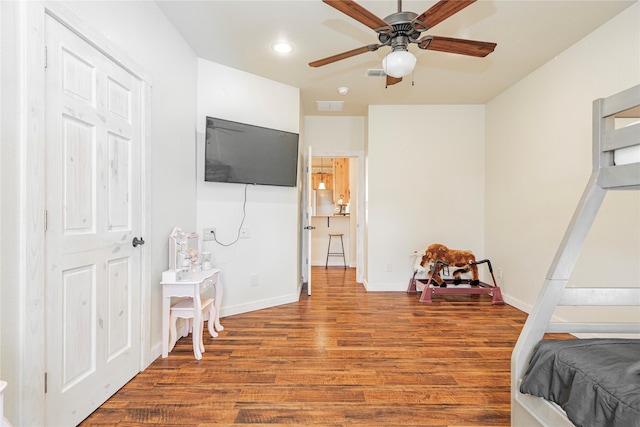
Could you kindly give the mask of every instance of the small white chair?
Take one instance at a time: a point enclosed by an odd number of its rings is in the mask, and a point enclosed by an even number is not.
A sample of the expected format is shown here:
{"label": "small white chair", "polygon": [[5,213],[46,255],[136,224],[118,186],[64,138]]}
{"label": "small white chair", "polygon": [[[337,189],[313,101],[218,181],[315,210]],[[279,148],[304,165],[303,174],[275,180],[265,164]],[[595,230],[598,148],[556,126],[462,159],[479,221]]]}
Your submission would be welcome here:
{"label": "small white chair", "polygon": [[[173,349],[178,339],[176,325],[178,317],[184,319],[185,323],[182,336],[186,336],[193,330],[194,308],[194,303],[192,298],[188,298],[180,301],[173,305],[170,310],[170,327],[169,352]],[[203,298],[201,301],[202,314],[201,318],[199,344],[200,352],[205,352],[202,336],[204,327],[204,316],[208,313],[208,330],[212,338],[219,336],[214,328],[215,310],[214,299],[210,298]],[[195,357],[198,358],[198,353]]]}
{"label": "small white chair", "polygon": [[3,396],[4,390],[8,384],[4,381],[0,381],[0,426],[3,427],[11,427],[11,424],[5,416],[4,418],[3,407]]}

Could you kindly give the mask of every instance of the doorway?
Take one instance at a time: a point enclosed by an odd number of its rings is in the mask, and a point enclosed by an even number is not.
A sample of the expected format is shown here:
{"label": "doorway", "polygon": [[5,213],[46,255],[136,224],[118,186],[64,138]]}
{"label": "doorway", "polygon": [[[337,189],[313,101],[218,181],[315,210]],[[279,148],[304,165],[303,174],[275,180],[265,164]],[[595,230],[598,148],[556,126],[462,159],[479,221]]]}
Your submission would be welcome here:
{"label": "doorway", "polygon": [[[364,243],[365,193],[364,188],[365,178],[364,151],[314,151],[312,157],[312,168],[307,173],[307,179],[318,184],[322,179],[326,187],[330,183],[332,188],[336,188],[333,181],[335,177],[319,176],[314,176],[313,172],[319,173],[320,169],[327,173],[332,169],[333,159],[343,159],[348,161],[350,171],[349,188],[349,198],[343,197],[343,204],[348,200],[348,207],[342,209],[348,209],[348,216],[349,244],[345,244],[345,251],[349,253],[349,265],[356,267],[356,281],[362,284],[364,280]],[[316,225],[316,229],[312,231],[312,243],[308,258],[308,262],[312,265],[325,265],[328,237],[324,240],[321,236],[326,235],[327,228],[332,228],[332,221],[344,221],[335,217],[327,215],[321,215],[311,219]],[[337,206],[341,193],[331,197],[332,204]],[[316,234],[321,242],[314,244]]]}

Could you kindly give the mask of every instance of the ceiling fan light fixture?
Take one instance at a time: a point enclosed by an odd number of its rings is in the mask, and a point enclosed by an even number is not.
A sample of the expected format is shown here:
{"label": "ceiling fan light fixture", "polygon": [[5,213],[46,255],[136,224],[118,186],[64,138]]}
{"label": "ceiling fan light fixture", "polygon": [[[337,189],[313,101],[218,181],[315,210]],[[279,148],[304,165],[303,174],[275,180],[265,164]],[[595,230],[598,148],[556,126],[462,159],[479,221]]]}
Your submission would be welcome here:
{"label": "ceiling fan light fixture", "polygon": [[397,78],[401,78],[409,74],[414,70],[416,63],[416,57],[407,50],[399,49],[391,52],[385,56],[382,62],[383,69],[387,75]]}

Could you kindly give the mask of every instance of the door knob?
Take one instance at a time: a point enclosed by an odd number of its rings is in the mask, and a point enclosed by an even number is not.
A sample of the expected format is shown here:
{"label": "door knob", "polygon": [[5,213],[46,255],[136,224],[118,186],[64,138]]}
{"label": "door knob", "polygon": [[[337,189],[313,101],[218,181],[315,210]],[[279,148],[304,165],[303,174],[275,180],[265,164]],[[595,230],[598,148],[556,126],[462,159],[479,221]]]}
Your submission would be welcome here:
{"label": "door knob", "polygon": [[134,237],[132,243],[133,247],[137,247],[139,245],[144,245],[145,243],[145,242],[142,237],[139,239],[136,237]]}

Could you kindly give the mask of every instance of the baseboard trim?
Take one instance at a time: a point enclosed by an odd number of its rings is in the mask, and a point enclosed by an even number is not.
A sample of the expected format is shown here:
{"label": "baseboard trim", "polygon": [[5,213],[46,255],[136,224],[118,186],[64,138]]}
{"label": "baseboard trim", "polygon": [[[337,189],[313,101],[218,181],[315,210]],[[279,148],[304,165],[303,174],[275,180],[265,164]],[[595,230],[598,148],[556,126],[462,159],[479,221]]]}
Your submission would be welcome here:
{"label": "baseboard trim", "polygon": [[238,314],[246,313],[282,305],[297,302],[299,301],[300,293],[296,293],[294,294],[286,295],[276,298],[266,299],[255,301],[249,303],[232,306],[221,307],[220,312],[220,317],[222,318]]}

